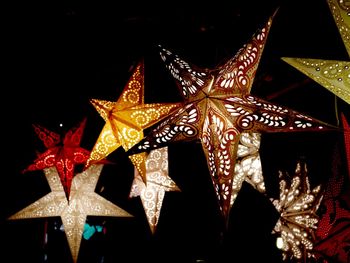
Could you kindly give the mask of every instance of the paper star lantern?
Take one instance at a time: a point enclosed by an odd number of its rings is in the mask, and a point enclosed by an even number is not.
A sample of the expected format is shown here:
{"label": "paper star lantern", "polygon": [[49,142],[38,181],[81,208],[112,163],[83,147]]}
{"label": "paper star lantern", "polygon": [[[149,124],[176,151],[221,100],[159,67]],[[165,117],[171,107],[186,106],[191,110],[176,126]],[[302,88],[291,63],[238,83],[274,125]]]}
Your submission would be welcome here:
{"label": "paper star lantern", "polygon": [[347,162],[348,166],[348,170],[349,178],[350,180],[350,126],[344,114],[341,114],[341,119],[343,124],[344,134],[344,140],[346,155]]}
{"label": "paper star lantern", "polygon": [[314,250],[318,253],[318,258],[322,258],[325,263],[327,262],[348,263],[350,259],[350,217],[349,204],[344,206],[345,201],[340,198],[333,198],[324,202],[325,213],[320,219],[317,230],[315,233],[317,242],[315,242]]}
{"label": "paper star lantern", "polygon": [[241,188],[244,181],[250,184],[257,190],[262,193],[265,193],[265,187],[259,151],[260,146],[261,134],[259,133],[241,133],[240,139],[237,150],[237,157],[234,172],[233,182],[232,187],[231,202],[231,206],[232,206]]}
{"label": "paper star lantern", "polygon": [[285,177],[288,176],[280,171],[280,194],[279,199],[271,200],[280,214],[280,217],[275,226],[273,232],[279,235],[276,243],[277,247],[283,251],[283,259],[286,260],[297,260],[296,261],[307,258],[314,258],[313,250],[314,232],[317,227],[318,219],[316,212],[322,199],[321,186],[317,186],[311,191],[307,173],[307,168],[305,163],[298,162],[295,172],[290,184]]}
{"label": "paper star lantern", "polygon": [[[283,60],[318,83],[342,99],[350,105],[350,62],[348,61],[325,60],[319,59],[297,58],[284,57]],[[328,4],[334,18],[339,31],[349,56],[350,56],[350,23],[349,8],[347,1],[335,0],[328,0]]]}
{"label": "paper star lantern", "polygon": [[[143,137],[143,129],[150,127],[165,117],[180,104],[160,103],[144,104],[144,64],[142,60],[136,67],[132,75],[127,83],[118,100],[115,102],[93,99],[91,102],[106,123],[101,132],[92,150],[90,157],[87,162],[87,166],[97,161],[104,159],[111,153],[121,146],[127,151],[134,145],[140,141]],[[145,170],[144,163],[146,156],[146,152],[129,157],[144,179]]]}
{"label": "paper star lantern", "polygon": [[33,125],[34,129],[40,140],[42,140],[47,149],[44,153],[40,154],[33,164],[29,165],[23,172],[41,170],[51,167],[56,167],[68,201],[69,198],[72,180],[75,173],[75,166],[78,164],[85,164],[89,157],[90,151],[79,147],[86,123],[86,119],[84,119],[78,126],[68,131],[62,140],[60,135],[45,128],[39,125]]}
{"label": "paper star lantern", "polygon": [[132,215],[112,203],[96,193],[94,191],[104,164],[98,164],[96,165],[91,165],[88,169],[81,173],[76,175],[73,179],[71,193],[69,203],[67,202],[63,188],[60,182],[59,176],[55,167],[51,167],[44,170],[51,192],[27,207],[8,218],[11,220],[37,218],[56,217],[60,216],[64,227],[65,232],[72,256],[74,262],[77,261],[79,251],[85,223],[87,216],[97,216],[132,217]]}
{"label": "paper star lantern", "polygon": [[202,146],[207,159],[209,170],[217,196],[220,208],[224,218],[228,219],[230,207],[234,172],[238,145],[241,133],[246,132],[281,132],[304,131],[319,131],[326,128],[326,124],[300,113],[249,95],[271,25],[273,16],[263,28],[254,34],[250,42],[243,46],[233,58],[223,65],[211,70],[201,69],[186,62],[178,56],[161,47],[160,56],[175,79],[184,98],[183,105],[162,122],[139,143],[131,149],[129,153],[136,153],[140,151],[145,151],[164,146],[171,142],[180,141],[201,140]]}
{"label": "paper star lantern", "polygon": [[158,222],[164,197],[166,191],[180,191],[176,184],[168,175],[168,147],[163,147],[163,148],[152,150],[149,154],[146,160],[146,185],[136,168],[135,171],[135,176],[130,193],[129,197],[135,197],[140,196],[142,203],[148,222],[151,232],[154,233],[156,229]]}
{"label": "paper star lantern", "polygon": [[[342,157],[342,152],[335,148],[332,158],[332,174],[327,182],[324,193],[324,197],[319,210],[321,211],[318,226],[315,232],[316,241],[314,247],[317,257],[326,263],[329,262],[349,263],[350,261],[350,198],[348,174],[342,170],[342,161],[344,160]],[[345,136],[349,136],[349,127],[343,114],[342,115],[344,132]],[[347,139],[345,137],[345,145]]]}

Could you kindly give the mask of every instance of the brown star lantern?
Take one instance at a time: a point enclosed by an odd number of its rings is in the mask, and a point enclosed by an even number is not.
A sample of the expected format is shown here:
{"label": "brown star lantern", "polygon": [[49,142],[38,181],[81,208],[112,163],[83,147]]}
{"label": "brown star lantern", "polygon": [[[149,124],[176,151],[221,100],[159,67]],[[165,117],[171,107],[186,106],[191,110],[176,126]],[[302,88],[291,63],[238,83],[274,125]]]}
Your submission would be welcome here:
{"label": "brown star lantern", "polygon": [[69,202],[67,201],[63,187],[62,187],[58,173],[55,167],[46,168],[44,170],[51,192],[15,214],[8,218],[11,220],[36,218],[57,217],[61,217],[64,229],[72,256],[74,262],[76,262],[78,257],[84,226],[87,216],[125,217],[132,217],[132,215],[112,203],[96,193],[94,191],[104,164],[95,164],[73,178],[71,192]]}
{"label": "brown star lantern", "polygon": [[172,76],[174,77],[184,99],[183,105],[163,121],[140,142],[130,150],[131,154],[150,150],[177,141],[183,141],[200,140],[206,157],[210,175],[214,186],[221,211],[227,223],[230,209],[233,179],[239,141],[242,133],[257,132],[276,132],[319,131],[334,127],[298,112],[263,100],[250,94],[251,89],[260,59],[272,24],[273,16],[271,16],[266,24],[252,36],[251,40],[246,44],[230,59],[224,64],[213,69],[202,69],[188,63],[168,50],[161,47],[160,54]]}
{"label": "brown star lantern", "polygon": [[[296,58],[284,57],[283,60],[318,83],[342,99],[350,105],[350,62],[348,61],[329,60],[304,58]],[[350,26],[349,5],[349,1],[337,0],[327,0],[328,4],[348,54],[350,57]]]}
{"label": "brown star lantern", "polygon": [[[119,98],[116,102],[92,99],[91,102],[101,116],[106,122],[92,150],[90,157],[87,162],[86,167],[105,158],[111,153],[121,146],[127,151],[134,145],[140,141],[143,137],[143,129],[150,127],[167,116],[172,111],[177,108],[180,104],[161,103],[144,104],[144,61],[142,60],[135,68],[132,75],[126,85]],[[145,165],[146,153],[141,153],[135,155],[129,156],[134,165],[138,170],[144,181],[146,181],[145,176]]]}

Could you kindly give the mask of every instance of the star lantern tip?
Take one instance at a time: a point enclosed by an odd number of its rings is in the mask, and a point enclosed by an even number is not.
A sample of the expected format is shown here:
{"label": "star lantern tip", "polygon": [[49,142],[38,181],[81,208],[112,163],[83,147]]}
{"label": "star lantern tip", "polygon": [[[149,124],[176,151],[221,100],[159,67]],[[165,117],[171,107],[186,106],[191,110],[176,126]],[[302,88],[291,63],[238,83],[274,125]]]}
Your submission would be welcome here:
{"label": "star lantern tip", "polygon": [[[155,234],[159,219],[165,192],[172,191],[180,191],[180,189],[173,180],[169,177],[168,162],[168,147],[163,147],[163,148],[152,150],[143,161],[146,169],[146,175],[143,179],[136,166],[134,170],[134,180],[132,184],[129,196],[130,198],[140,196],[141,201],[144,209],[151,233]],[[145,178],[147,182],[143,182]]]}
{"label": "star lantern tip", "polygon": [[[99,136],[94,145],[87,163],[87,167],[92,163],[106,158],[111,153],[121,146],[126,152],[143,138],[143,130],[153,125],[164,118],[181,105],[180,103],[160,103],[144,104],[144,62],[142,59],[133,70],[132,74],[118,99],[114,102],[99,100],[94,99],[90,101],[104,120],[105,124]],[[137,166],[142,175],[145,169],[141,167],[142,163],[135,156],[130,158]]]}
{"label": "star lantern tip", "polygon": [[[334,94],[350,105],[350,60],[330,60],[320,59],[302,58],[282,57],[282,60]],[[350,24],[349,7],[347,1],[327,0],[328,5],[349,56],[350,56]]]}
{"label": "star lantern tip", "polygon": [[177,55],[160,46],[160,56],[176,83],[184,99],[183,105],[162,122],[129,151],[133,154],[158,148],[177,141],[200,141],[207,160],[209,173],[212,180],[221,213],[227,223],[229,219],[233,190],[235,167],[239,142],[242,133],[319,131],[338,128],[282,106],[265,101],[250,94],[255,75],[268,37],[276,11],[267,21],[263,27],[255,32],[250,40],[231,58],[225,63],[213,69],[201,69],[185,61]]}

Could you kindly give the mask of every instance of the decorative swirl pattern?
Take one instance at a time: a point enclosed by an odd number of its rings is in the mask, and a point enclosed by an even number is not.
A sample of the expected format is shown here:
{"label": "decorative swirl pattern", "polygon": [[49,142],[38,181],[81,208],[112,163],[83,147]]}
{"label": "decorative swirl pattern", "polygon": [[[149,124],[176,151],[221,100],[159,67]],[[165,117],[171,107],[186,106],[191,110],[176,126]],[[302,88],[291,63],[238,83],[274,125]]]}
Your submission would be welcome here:
{"label": "decorative swirl pattern", "polygon": [[164,144],[175,140],[179,137],[193,139],[198,135],[198,130],[195,125],[199,122],[199,112],[198,108],[194,104],[189,104],[186,109],[181,109],[165,122],[163,123],[152,132],[152,138],[155,138],[155,142],[152,143],[146,139],[141,142],[138,146],[138,150],[146,150],[150,148],[159,144]]}
{"label": "decorative swirl pattern", "polygon": [[169,50],[162,48],[160,52],[161,59],[166,63],[167,70],[168,69],[174,78],[178,81],[181,86],[181,91],[184,97],[187,98],[190,96],[195,96],[203,87],[206,82],[207,74],[204,72],[198,72],[191,67],[188,63],[180,58],[176,54],[172,54]]}
{"label": "decorative swirl pattern", "polygon": [[136,169],[135,172],[135,176],[129,196],[132,197],[140,196],[151,231],[154,233],[159,220],[160,212],[165,194],[165,191],[180,191],[173,180],[168,176],[168,156],[167,147],[163,147],[163,148],[152,150],[145,161],[146,165],[146,184],[142,179],[140,175]]}
{"label": "decorative swirl pattern", "polygon": [[136,111],[131,114],[131,117],[134,121],[138,127],[142,127],[146,125],[146,124],[150,122],[151,118],[151,117],[147,112],[143,111]]}
{"label": "decorative swirl pattern", "polygon": [[241,188],[244,181],[248,182],[250,184],[257,190],[262,193],[265,193],[265,188],[264,181],[259,153],[260,143],[261,134],[257,133],[241,133],[239,142],[238,147],[233,180],[232,186],[231,205],[232,206]]}
{"label": "decorative swirl pattern", "polygon": [[241,97],[230,97],[225,104],[226,109],[236,122],[236,126],[242,130],[254,130],[259,131],[268,129],[271,131],[277,131],[300,130],[308,129],[312,128],[317,129],[324,129],[323,125],[320,125],[319,122],[307,116],[288,109],[262,100],[249,95]]}
{"label": "decorative swirl pattern", "polygon": [[271,21],[269,21],[265,27],[255,34],[250,42],[242,47],[234,57],[226,63],[220,71],[217,80],[217,89],[233,89],[233,92],[237,92],[245,94],[249,92],[252,84],[257,66],[262,54],[269,30],[271,26]]}
{"label": "decorative swirl pattern", "polygon": [[322,197],[320,185],[311,190],[307,175],[307,171],[306,164],[298,162],[291,184],[288,189],[288,182],[282,177],[287,177],[287,174],[280,173],[280,198],[272,201],[281,216],[274,228],[273,233],[279,234],[278,242],[278,246],[283,252],[283,259],[295,259],[299,260],[303,258],[313,258],[313,243],[314,231],[317,227],[318,219],[316,212],[319,206]]}
{"label": "decorative swirl pattern", "polygon": [[128,83],[127,84],[127,88],[123,91],[122,96],[123,103],[125,103],[129,105],[136,105],[142,103],[143,99],[140,95],[140,91],[142,90],[144,80],[143,73],[144,69],[143,68],[143,64],[138,64],[131,77]]}
{"label": "decorative swirl pattern", "polygon": [[232,185],[232,176],[235,159],[231,147],[235,144],[238,133],[237,129],[227,127],[228,123],[223,116],[212,108],[210,108],[207,113],[207,117],[205,119],[203,128],[202,141],[203,148],[206,154],[209,171],[211,175],[215,191],[220,204],[220,208],[225,216],[229,210],[229,205],[225,205],[230,202]]}
{"label": "decorative swirl pattern", "polygon": [[46,148],[52,147],[56,145],[60,142],[61,138],[59,134],[53,132],[39,125],[33,125],[34,130],[38,137],[43,143]]}
{"label": "decorative swirl pattern", "polygon": [[[136,89],[134,87],[136,86],[134,80],[133,84],[132,89],[130,89],[124,92],[122,97],[125,102],[128,102],[132,104],[137,104],[140,99],[139,94],[139,93],[138,89],[140,89],[141,88]],[[139,82],[138,85],[140,85]],[[130,85],[131,87],[131,84]]]}
{"label": "decorative swirl pattern", "polygon": [[119,145],[118,141],[111,130],[107,130],[100,134],[100,139],[95,145],[95,150],[91,153],[90,158],[90,159],[95,160],[99,160],[105,156],[108,152],[108,149],[117,147]]}
{"label": "decorative swirl pattern", "polygon": [[[124,141],[123,146],[125,149],[129,149],[134,145],[141,140],[143,136],[143,132],[132,128],[123,128],[123,129],[120,136],[118,133],[119,137],[122,137],[123,141]],[[121,140],[121,138],[118,139]]]}
{"label": "decorative swirl pattern", "polygon": [[132,215],[95,193],[94,191],[103,167],[103,165],[91,165],[88,169],[83,172],[78,174],[73,178],[70,198],[68,203],[61,183],[57,171],[55,167],[48,168],[44,170],[51,192],[10,217],[9,219],[12,220],[32,218],[61,217],[64,231],[66,235],[73,260],[72,262],[77,262],[84,226],[87,216],[101,216],[132,217]]}

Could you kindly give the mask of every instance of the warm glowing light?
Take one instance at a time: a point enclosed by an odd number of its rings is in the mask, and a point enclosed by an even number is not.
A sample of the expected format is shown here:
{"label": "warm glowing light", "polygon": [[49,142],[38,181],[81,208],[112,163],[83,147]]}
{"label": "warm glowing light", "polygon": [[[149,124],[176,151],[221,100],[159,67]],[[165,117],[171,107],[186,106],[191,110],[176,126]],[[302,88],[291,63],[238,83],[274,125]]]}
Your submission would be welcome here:
{"label": "warm glowing light", "polygon": [[[91,102],[106,123],[101,132],[93,148],[90,156],[86,164],[86,167],[105,158],[114,151],[121,146],[127,151],[134,145],[140,141],[143,137],[143,129],[148,128],[167,116],[173,110],[177,108],[181,104],[160,103],[148,104],[144,104],[144,64],[142,60],[135,69],[118,100],[114,102],[92,99]],[[129,157],[145,181],[145,173],[144,160],[144,156],[140,155],[139,156]]]}
{"label": "warm glowing light", "polygon": [[277,248],[282,249],[286,246],[285,245],[282,237],[277,237],[276,242],[276,244]]}
{"label": "warm glowing light", "polygon": [[310,258],[314,257],[313,250],[314,232],[317,227],[318,219],[316,212],[319,206],[322,196],[320,190],[320,185],[311,190],[307,175],[307,169],[305,163],[298,162],[295,174],[290,182],[286,180],[287,174],[280,172],[280,198],[272,201],[280,215],[280,217],[274,228],[273,233],[281,235],[277,239],[276,244],[283,252],[283,260],[293,259]]}
{"label": "warm glowing light", "polygon": [[87,216],[132,217],[132,215],[112,203],[94,192],[103,167],[103,164],[89,166],[87,170],[77,175],[73,178],[70,198],[68,204],[62,185],[61,185],[59,176],[55,167],[48,168],[44,170],[46,178],[50,187],[51,192],[20,211],[9,218],[10,220],[35,218],[56,217],[60,216],[63,224],[63,228],[65,232],[72,256],[74,262],[77,262],[84,226]]}
{"label": "warm glowing light", "polygon": [[85,164],[89,157],[90,151],[79,147],[86,123],[86,118],[80,124],[67,132],[63,138],[58,134],[47,129],[39,125],[33,125],[35,131],[40,140],[42,141],[47,149],[44,153],[40,154],[35,161],[22,172],[41,170],[51,167],[56,167],[58,173],[68,201],[69,198],[72,180],[75,174],[74,170],[76,165],[81,164],[85,165]]}
{"label": "warm glowing light", "polygon": [[172,179],[168,175],[168,148],[164,147],[159,149],[153,150],[149,153],[145,162],[146,168],[146,184],[143,180],[137,169],[135,167],[135,177],[131,189],[129,196],[134,197],[140,196],[142,203],[148,222],[151,232],[154,233],[156,229],[158,222],[163,201],[165,194],[165,192],[170,191],[180,191],[180,190]]}
{"label": "warm glowing light", "polygon": [[250,180],[253,185],[263,191],[264,188],[260,174],[260,164],[258,156],[247,158],[238,156],[238,146],[243,133],[282,132],[313,131],[320,131],[319,126],[331,127],[330,126],[317,120],[287,108],[265,101],[250,94],[256,73],[272,23],[273,15],[261,30],[257,31],[252,37],[250,41],[225,63],[213,69],[202,69],[185,61],[177,55],[160,46],[160,55],[170,73],[174,78],[184,99],[183,105],[162,122],[130,150],[132,154],[166,146],[170,143],[180,141],[200,140],[207,160],[208,168],[222,215],[227,220],[233,202],[244,180]]}
{"label": "warm glowing light", "polygon": [[257,133],[242,133],[240,139],[238,146],[237,153],[237,157],[234,172],[233,182],[232,187],[231,201],[231,206],[232,206],[241,188],[244,181],[248,182],[250,184],[261,193],[265,193],[264,179],[262,174],[262,170],[259,152],[261,136],[261,134]]}

